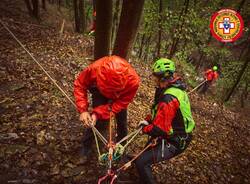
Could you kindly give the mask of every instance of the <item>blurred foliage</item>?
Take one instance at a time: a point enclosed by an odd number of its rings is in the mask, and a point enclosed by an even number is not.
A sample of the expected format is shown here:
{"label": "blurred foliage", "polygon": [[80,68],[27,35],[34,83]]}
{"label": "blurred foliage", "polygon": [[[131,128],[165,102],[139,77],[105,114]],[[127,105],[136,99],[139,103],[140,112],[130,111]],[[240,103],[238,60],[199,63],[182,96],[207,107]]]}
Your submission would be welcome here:
{"label": "blurred foliage", "polygon": [[[145,62],[150,61],[150,64],[155,59],[159,29],[161,28],[162,35],[161,40],[161,57],[168,57],[171,46],[176,39],[178,40],[177,48],[175,51],[173,58],[181,68],[180,70],[185,77],[189,85],[193,87],[199,82],[197,76],[201,77],[204,70],[213,66],[214,65],[218,65],[220,69],[220,74],[221,78],[218,82],[216,89],[219,93],[215,93],[222,101],[224,97],[232,87],[243,65],[244,59],[244,54],[241,53],[248,41],[249,33],[249,26],[245,26],[243,36],[234,43],[227,43],[225,44],[218,41],[211,36],[209,27],[211,16],[217,11],[223,8],[231,8],[235,10],[239,9],[242,0],[232,1],[215,0],[213,1],[189,1],[185,0],[171,1],[163,1],[163,10],[161,14],[159,14],[159,1],[152,0],[150,1],[145,1],[144,12],[141,20],[141,24],[134,48],[135,53],[139,56],[139,51],[142,51],[142,56],[139,57]],[[236,93],[241,94],[249,80],[249,76],[250,72],[248,67],[242,77],[240,82],[237,87]],[[249,24],[250,2],[245,1],[243,6],[241,7],[240,12],[246,25]],[[185,15],[185,3],[189,2],[187,12]],[[147,42],[142,42],[143,38],[144,40],[151,39]],[[247,90],[249,92],[249,86]]]}

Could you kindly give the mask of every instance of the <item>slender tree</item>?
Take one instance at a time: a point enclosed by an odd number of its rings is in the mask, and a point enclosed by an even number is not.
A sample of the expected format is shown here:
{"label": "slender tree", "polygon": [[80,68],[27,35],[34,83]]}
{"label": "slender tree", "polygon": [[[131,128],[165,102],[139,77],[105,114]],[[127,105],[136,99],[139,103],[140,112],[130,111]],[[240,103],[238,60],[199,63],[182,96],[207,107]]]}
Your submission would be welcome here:
{"label": "slender tree", "polygon": [[30,16],[34,17],[39,20],[40,19],[40,15],[38,14],[40,14],[39,7],[39,0],[30,0],[32,1],[28,0],[24,0]]}
{"label": "slender tree", "polygon": [[31,0],[24,0],[27,8],[28,10],[29,15],[32,16],[33,16],[33,12],[32,7],[30,1]]}
{"label": "slender tree", "polygon": [[237,9],[237,12],[240,12],[241,11],[246,0],[241,0],[241,1]]}
{"label": "slender tree", "polygon": [[85,29],[85,18],[84,14],[85,16],[84,0],[74,0],[73,2],[74,6],[75,22],[75,28],[76,32],[81,33],[83,33]]}
{"label": "slender tree", "polygon": [[79,30],[82,34],[85,30],[85,11],[84,0],[79,0],[79,18],[80,30]]}
{"label": "slender tree", "polygon": [[179,42],[180,38],[179,37],[182,31],[184,24],[187,12],[188,12],[189,2],[189,0],[185,0],[184,4],[184,8],[182,9],[181,14],[179,18],[179,20],[177,24],[181,26],[177,26],[176,33],[177,31],[177,35],[178,36],[174,37],[170,50],[169,54],[169,58],[172,58],[177,50],[177,49]]}
{"label": "slender tree", "polygon": [[248,48],[246,52],[245,60],[239,73],[234,84],[226,96],[225,100],[223,101],[227,102],[230,98],[235,90],[241,79],[243,75],[247,68],[250,61],[250,45],[248,45]]}
{"label": "slender tree", "polygon": [[117,34],[117,29],[119,21],[120,8],[120,4],[121,0],[116,0],[115,5],[115,9],[113,19],[112,32],[111,41],[111,45],[113,45],[115,40],[116,32]]}
{"label": "slender tree", "polygon": [[94,56],[95,60],[101,58],[101,57],[109,55],[110,51],[111,42],[112,16],[112,0],[96,0],[96,22],[95,39],[94,52]]}
{"label": "slender tree", "polygon": [[113,54],[118,55],[124,58],[128,58],[127,57],[135,39],[139,24],[140,18],[142,13],[144,2],[144,0],[137,0],[135,4],[135,0],[123,0],[122,9],[121,13],[119,26],[114,46]]}
{"label": "slender tree", "polygon": [[46,9],[46,0],[42,0],[42,7],[45,11]]}
{"label": "slender tree", "polygon": [[[140,44],[139,49],[138,57],[141,58],[143,53],[143,48],[145,47],[146,37],[146,32],[143,32],[143,35],[142,35]],[[148,22],[146,22],[145,27],[144,29],[147,30],[148,26]]]}
{"label": "slender tree", "polygon": [[246,81],[245,84],[243,91],[242,89],[241,98],[241,107],[244,108],[246,99],[248,98],[248,93],[249,95],[248,89],[249,85],[249,81]]}
{"label": "slender tree", "polygon": [[158,23],[158,35],[157,50],[157,57],[159,58],[161,54],[160,51],[161,51],[161,47],[162,33],[162,11],[163,9],[162,4],[163,4],[162,0],[160,0],[159,3],[159,16],[158,20],[159,18]]}
{"label": "slender tree", "polygon": [[33,15],[36,19],[40,19],[39,13],[40,15],[39,6],[39,0],[32,0],[33,8]]}

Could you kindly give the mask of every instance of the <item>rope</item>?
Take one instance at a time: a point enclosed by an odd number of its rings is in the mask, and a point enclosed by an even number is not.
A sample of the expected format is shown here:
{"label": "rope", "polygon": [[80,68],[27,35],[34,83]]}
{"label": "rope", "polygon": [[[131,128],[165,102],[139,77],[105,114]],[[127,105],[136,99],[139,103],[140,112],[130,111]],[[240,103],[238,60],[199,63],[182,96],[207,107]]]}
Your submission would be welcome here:
{"label": "rope", "polygon": [[130,144],[135,137],[139,134],[142,129],[142,127],[139,128],[141,129],[138,129],[129,141],[124,145],[124,149]]}
{"label": "rope", "polygon": [[189,92],[186,94],[190,94],[200,87],[200,86],[206,82],[208,80],[205,80],[202,82]]}
{"label": "rope", "polygon": [[2,25],[10,34],[17,42],[28,54],[35,62],[42,70],[51,80],[56,86],[64,95],[71,103],[74,107],[76,107],[75,103],[72,100],[64,91],[56,82],[49,74],[44,68],[34,57],[26,48],[13,33],[3,22],[1,19],[0,22]]}
{"label": "rope", "polygon": [[98,154],[98,158],[100,158],[101,155],[99,145],[97,138],[96,132],[95,132],[93,128],[92,129],[94,136],[96,144],[96,146]]}
{"label": "rope", "polygon": [[120,144],[129,138],[133,135],[137,133],[139,131],[139,133],[141,129],[140,129],[136,130],[132,132],[131,133],[124,137],[118,142],[115,144]]}
{"label": "rope", "polygon": [[[17,42],[28,54],[33,60],[49,78],[53,83],[64,95],[71,103],[76,109],[76,106],[72,99],[68,96],[64,90],[56,83],[55,79],[53,79],[50,75],[45,69],[34,57],[19,40],[9,28],[5,25],[1,19],[0,18],[0,22],[2,25],[10,34]],[[91,126],[92,129],[95,134],[101,139],[104,144],[107,144],[107,141],[101,134],[94,126]]]}
{"label": "rope", "polygon": [[102,135],[96,128],[96,127],[91,124],[91,127],[92,129],[100,139],[106,146],[108,142],[107,140],[106,140],[104,136],[102,136]]}
{"label": "rope", "polygon": [[112,126],[114,123],[114,115],[112,111],[110,111],[110,115],[109,130],[109,142],[108,146],[109,148],[108,152],[109,164],[109,170],[113,169],[112,168],[112,164],[114,149],[112,139]]}
{"label": "rope", "polygon": [[141,151],[132,159],[128,162],[126,163],[115,171],[118,173],[122,170],[125,170],[132,165],[130,164],[137,159],[142,153],[146,151],[149,147],[154,146],[157,144],[157,137],[155,140],[154,138],[150,144],[149,144]]}
{"label": "rope", "polygon": [[[50,75],[45,69],[36,59],[26,48],[13,33],[3,22],[0,18],[0,22],[2,25],[17,42],[28,54],[33,60],[41,69],[48,77],[53,83],[63,94],[71,103],[74,107],[76,107],[75,103],[73,101],[66,93],[56,82],[57,81],[50,76]],[[113,115],[111,111],[110,116],[109,136],[109,169],[111,172],[112,166],[112,159],[114,148],[113,149],[112,135],[112,131]],[[108,144],[108,142],[96,128],[92,125],[91,126],[95,138],[98,154],[100,156],[101,156],[100,151],[99,144],[97,139],[97,135],[99,137],[102,142],[106,145]],[[122,142],[132,136],[132,138],[125,144],[124,148],[129,145],[136,136],[137,136],[141,129],[139,129],[125,138],[124,138],[119,142]],[[143,153],[146,149],[147,148],[153,144],[149,144],[146,148],[141,151],[136,157],[126,164],[117,170],[118,171],[122,169],[126,169],[131,162],[133,162],[137,157]],[[108,176],[104,176],[102,179],[97,182],[99,183],[103,180]],[[112,179],[111,183],[113,183],[113,182],[117,176],[113,178]]]}

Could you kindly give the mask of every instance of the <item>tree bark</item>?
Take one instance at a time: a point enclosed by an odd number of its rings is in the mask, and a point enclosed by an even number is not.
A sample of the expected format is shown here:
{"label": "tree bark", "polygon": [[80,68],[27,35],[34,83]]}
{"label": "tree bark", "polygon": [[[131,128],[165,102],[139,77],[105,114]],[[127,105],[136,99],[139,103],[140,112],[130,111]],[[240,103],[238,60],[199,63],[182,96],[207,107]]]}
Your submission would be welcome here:
{"label": "tree bark", "polygon": [[93,12],[97,11],[96,10],[96,0],[93,0]]}
{"label": "tree bark", "polygon": [[250,60],[250,46],[249,44],[248,49],[246,53],[246,56],[244,64],[243,64],[241,69],[235,82],[228,94],[227,93],[225,100],[223,101],[227,102],[229,100],[233,93],[240,81],[247,67]]}
{"label": "tree bark", "polygon": [[85,16],[84,0],[74,0],[73,2],[74,6],[75,22],[75,31],[79,33],[83,33],[85,29],[85,18],[84,14]]}
{"label": "tree bark", "polygon": [[80,32],[79,22],[79,18],[78,5],[78,0],[74,0],[73,2],[74,10],[75,24],[75,30],[76,32]]}
{"label": "tree bark", "polygon": [[113,52],[113,54],[118,55],[124,58],[127,58],[130,50],[132,47],[139,25],[140,18],[142,13],[144,2],[144,0],[137,0],[135,4],[135,0],[123,0],[122,9],[119,26]]}
{"label": "tree bark", "polygon": [[249,83],[247,80],[245,83],[245,86],[242,92],[241,97],[241,108],[244,108],[245,104],[245,102],[244,104],[245,101],[248,97],[248,89]]}
{"label": "tree bark", "polygon": [[57,0],[57,2],[58,10],[61,11],[61,4],[62,4],[61,0]]}
{"label": "tree bark", "polygon": [[42,7],[45,11],[46,9],[46,0],[42,0]]}
{"label": "tree bark", "polygon": [[240,12],[246,0],[242,0],[239,5],[238,10],[237,8],[237,12]]}
{"label": "tree bark", "polygon": [[117,29],[119,22],[120,6],[120,0],[116,0],[115,6],[115,10],[113,18],[112,34],[111,39],[111,45],[114,45],[115,38],[117,31]]}
{"label": "tree bark", "polygon": [[36,19],[40,19],[39,14],[40,10],[39,12],[39,0],[32,0],[33,8],[33,15]]}
{"label": "tree bark", "polygon": [[187,14],[189,5],[189,0],[185,0],[184,7],[182,10],[181,15],[180,14],[179,21],[177,22],[181,22],[180,29],[178,25],[177,27],[177,37],[174,37],[170,51],[169,56],[170,60],[172,58],[177,50],[178,44],[180,39],[178,35],[179,34],[180,34],[184,25],[184,22],[186,17],[185,15]]}
{"label": "tree bark", "polygon": [[94,52],[94,56],[95,60],[101,58],[101,57],[109,55],[110,51],[111,39],[112,19],[112,0],[96,0],[96,22],[95,39]]}
{"label": "tree bark", "polygon": [[144,46],[145,40],[145,36],[146,38],[145,32],[142,36],[141,40],[141,44],[140,44],[138,57],[141,58]]}
{"label": "tree bark", "polygon": [[149,53],[149,49],[152,36],[152,35],[151,33],[148,37],[146,42],[145,43],[146,47],[145,52],[145,54],[143,58],[144,61],[148,61],[147,60]]}
{"label": "tree bark", "polygon": [[80,31],[79,29],[80,33],[83,33],[85,29],[85,11],[84,0],[79,0],[79,17]]}
{"label": "tree bark", "polygon": [[157,50],[157,56],[159,59],[161,55],[160,50],[161,52],[161,44],[162,30],[162,22],[161,24],[162,18],[162,0],[160,0],[159,3],[159,13],[158,28],[158,35]]}
{"label": "tree bark", "polygon": [[30,0],[24,0],[29,14],[31,16],[33,16],[33,11],[31,5]]}

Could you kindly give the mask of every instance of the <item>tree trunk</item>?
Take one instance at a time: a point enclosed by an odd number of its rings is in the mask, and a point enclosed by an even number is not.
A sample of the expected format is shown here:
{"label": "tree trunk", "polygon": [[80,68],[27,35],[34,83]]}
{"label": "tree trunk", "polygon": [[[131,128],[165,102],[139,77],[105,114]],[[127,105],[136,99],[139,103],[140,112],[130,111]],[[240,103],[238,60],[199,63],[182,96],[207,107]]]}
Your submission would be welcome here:
{"label": "tree trunk", "polygon": [[[144,32],[141,39],[141,42],[139,46],[139,50],[138,57],[141,58],[143,53],[143,50],[145,46],[146,38],[146,32]],[[147,21],[144,27],[144,30],[147,30],[148,26],[148,22]]]}
{"label": "tree trunk", "polygon": [[149,49],[151,40],[152,34],[150,34],[149,37],[148,37],[146,42],[145,43],[146,47],[145,52],[145,54],[143,58],[144,61],[148,61],[147,60],[149,53]]}
{"label": "tree trunk", "polygon": [[33,15],[36,19],[40,19],[39,14],[39,0],[32,0],[33,8]]}
{"label": "tree trunk", "polygon": [[79,7],[78,5],[79,9],[79,29],[80,33],[83,33],[85,29],[85,13],[84,0],[79,0]]}
{"label": "tree trunk", "polygon": [[182,9],[181,16],[179,17],[179,21],[177,22],[181,22],[180,29],[178,25],[177,27],[177,37],[174,37],[172,45],[170,51],[169,56],[170,60],[174,55],[177,50],[178,44],[180,39],[179,38],[178,33],[179,35],[182,31],[183,25],[184,27],[184,23],[186,16],[186,15],[188,11],[189,4],[189,0],[185,0],[184,7],[184,9]]}
{"label": "tree trunk", "polygon": [[111,39],[112,19],[112,0],[96,0],[96,22],[95,39],[94,52],[94,56],[95,60],[101,58],[101,57],[109,55],[110,51]]}
{"label": "tree trunk", "polygon": [[114,45],[115,38],[117,31],[117,29],[119,22],[120,6],[120,0],[116,0],[115,6],[115,10],[113,18],[112,34],[111,39],[111,45]]}
{"label": "tree trunk", "polygon": [[97,11],[96,10],[96,0],[93,0],[93,12]]}
{"label": "tree trunk", "polygon": [[71,3],[71,0],[66,0],[65,3],[66,7],[70,7],[71,5],[70,1]]}
{"label": "tree trunk", "polygon": [[74,5],[75,21],[75,31],[79,33],[83,33],[85,29],[85,15],[84,0],[75,0],[73,1]]}
{"label": "tree trunk", "polygon": [[159,5],[159,13],[158,28],[158,35],[157,50],[157,57],[160,58],[161,54],[160,55],[161,45],[162,30],[162,22],[161,24],[162,18],[162,0],[160,0]]}
{"label": "tree trunk", "polygon": [[139,48],[139,52],[138,57],[141,58],[143,49],[144,48],[145,38],[146,37],[145,34],[145,32],[142,36],[141,43]]}
{"label": "tree trunk", "polygon": [[62,4],[61,0],[57,0],[57,2],[58,10],[61,11],[61,4]]}
{"label": "tree trunk", "polygon": [[119,26],[113,52],[113,54],[118,55],[124,58],[127,58],[130,50],[132,47],[139,25],[140,18],[142,13],[144,2],[144,0],[137,0],[135,4],[135,0],[123,0],[122,9]]}
{"label": "tree trunk", "polygon": [[74,9],[75,23],[75,30],[76,32],[80,32],[79,22],[79,18],[78,5],[78,0],[74,0],[73,3]]}
{"label": "tree trunk", "polygon": [[46,0],[42,0],[42,7],[45,11],[46,9]]}
{"label": "tree trunk", "polygon": [[245,102],[244,104],[245,100],[247,100],[248,96],[248,88],[249,84],[247,80],[245,83],[245,86],[242,92],[241,97],[241,108],[244,108],[245,104]]}
{"label": "tree trunk", "polygon": [[239,5],[239,6],[237,10],[238,14],[240,12],[246,0],[242,0]]}
{"label": "tree trunk", "polygon": [[32,16],[33,16],[33,11],[31,5],[30,0],[24,0],[27,8],[28,10],[29,15]]}
{"label": "tree trunk", "polygon": [[243,64],[241,69],[235,82],[231,89],[226,97],[224,101],[227,102],[230,98],[236,88],[240,81],[242,76],[243,76],[244,73],[247,67],[250,60],[250,46],[249,44],[248,49],[246,53],[246,56],[244,64]]}

